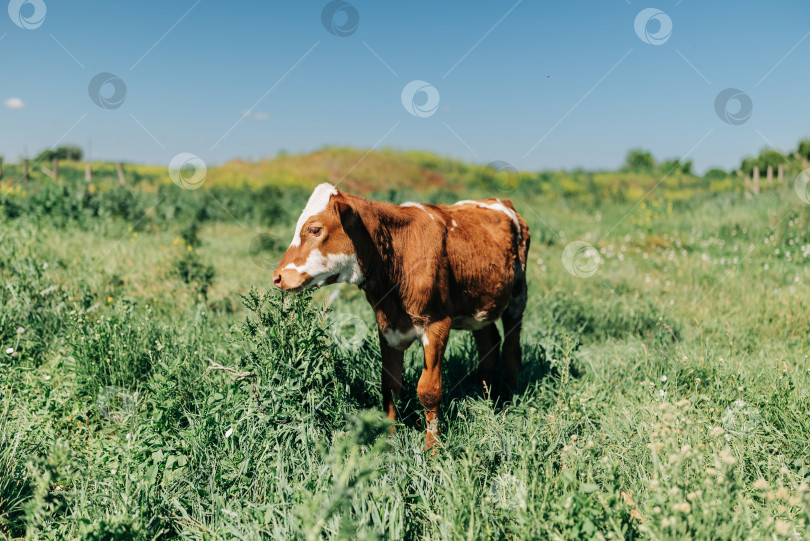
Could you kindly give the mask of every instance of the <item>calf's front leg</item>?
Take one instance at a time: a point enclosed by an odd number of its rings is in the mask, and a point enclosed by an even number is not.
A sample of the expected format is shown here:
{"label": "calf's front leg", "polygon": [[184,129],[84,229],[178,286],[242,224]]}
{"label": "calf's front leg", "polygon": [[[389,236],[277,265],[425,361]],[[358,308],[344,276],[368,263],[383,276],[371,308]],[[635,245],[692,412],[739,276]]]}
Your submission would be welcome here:
{"label": "calf's front leg", "polygon": [[418,383],[417,392],[420,402],[425,409],[427,428],[425,446],[429,450],[434,448],[439,442],[438,414],[442,396],[442,383],[441,366],[450,331],[450,318],[432,323],[425,327],[422,340],[424,353],[424,364],[423,371]]}

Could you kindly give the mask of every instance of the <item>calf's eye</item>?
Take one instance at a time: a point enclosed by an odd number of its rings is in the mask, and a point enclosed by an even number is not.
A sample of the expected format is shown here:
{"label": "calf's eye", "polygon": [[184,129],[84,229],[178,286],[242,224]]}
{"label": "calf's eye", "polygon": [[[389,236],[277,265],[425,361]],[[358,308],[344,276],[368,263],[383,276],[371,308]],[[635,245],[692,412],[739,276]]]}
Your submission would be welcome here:
{"label": "calf's eye", "polygon": [[320,227],[310,227],[309,229],[309,233],[313,236],[318,236],[321,234],[322,228]]}

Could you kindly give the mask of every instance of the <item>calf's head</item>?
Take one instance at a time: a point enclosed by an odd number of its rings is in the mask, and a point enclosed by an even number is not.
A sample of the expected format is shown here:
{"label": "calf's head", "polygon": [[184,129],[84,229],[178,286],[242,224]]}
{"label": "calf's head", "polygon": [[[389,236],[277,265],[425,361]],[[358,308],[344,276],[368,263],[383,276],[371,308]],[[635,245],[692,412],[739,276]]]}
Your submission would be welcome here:
{"label": "calf's head", "polygon": [[356,250],[343,225],[348,214],[353,214],[343,195],[332,184],[324,183],[315,188],[297,222],[292,241],[274,272],[273,284],[284,291],[295,291],[337,282],[362,283],[363,275],[358,262]]}

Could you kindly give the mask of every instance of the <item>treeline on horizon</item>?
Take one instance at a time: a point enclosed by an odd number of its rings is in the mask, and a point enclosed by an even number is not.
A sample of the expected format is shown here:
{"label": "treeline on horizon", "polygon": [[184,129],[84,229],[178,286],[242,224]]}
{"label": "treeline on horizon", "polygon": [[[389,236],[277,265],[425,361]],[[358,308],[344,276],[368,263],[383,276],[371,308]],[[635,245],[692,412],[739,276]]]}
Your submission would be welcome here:
{"label": "treeline on horizon", "polygon": [[[29,175],[26,181],[22,163],[0,163],[0,217],[45,216],[73,221],[98,216],[117,216],[143,225],[190,214],[197,221],[238,218],[247,222],[270,222],[299,208],[315,184],[329,180],[343,189],[372,198],[398,202],[415,199],[430,203],[449,203],[463,197],[492,197],[536,201],[564,199],[594,207],[607,203],[635,203],[648,197],[654,188],[654,197],[677,205],[719,194],[756,195],[761,191],[785,189],[802,170],[810,168],[810,139],[804,139],[789,153],[764,148],[757,156],[744,157],[736,170],[711,169],[702,175],[694,174],[692,160],[671,159],[660,161],[643,148],[628,151],[623,165],[616,171],[575,169],[564,171],[519,172],[503,161],[481,166],[424,151],[366,150],[343,147],[325,147],[311,153],[293,155],[282,152],[272,158],[253,162],[237,160],[209,168],[200,190],[188,190],[172,183],[167,167],[83,161],[84,151],[74,145],[45,150],[29,161]],[[760,179],[755,188],[751,183],[757,169]]]}

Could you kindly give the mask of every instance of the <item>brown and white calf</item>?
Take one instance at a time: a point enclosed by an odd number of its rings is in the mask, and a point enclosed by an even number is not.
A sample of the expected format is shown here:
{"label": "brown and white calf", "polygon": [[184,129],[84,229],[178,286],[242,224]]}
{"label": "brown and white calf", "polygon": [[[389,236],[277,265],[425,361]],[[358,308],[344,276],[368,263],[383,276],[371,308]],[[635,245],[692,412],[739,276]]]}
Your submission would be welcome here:
{"label": "brown and white calf", "polygon": [[[530,238],[528,227],[508,200],[461,201],[451,206],[408,203],[400,205],[372,201],[342,192],[327,182],[316,187],[298,221],[292,241],[274,273],[274,285],[290,292],[344,281],[361,287],[375,312],[382,355],[382,379],[383,407],[389,419],[396,419],[395,402],[401,387],[404,351],[418,338],[424,349],[424,365],[417,389],[419,400],[425,409],[427,421],[426,447],[432,447],[438,438],[438,410],[442,397],[441,365],[451,328],[472,330],[479,354],[479,379],[491,390],[500,370],[507,399],[511,395],[521,363],[520,328],[527,297],[525,270]],[[505,333],[501,363],[499,357],[502,339],[494,321],[502,317]]]}

